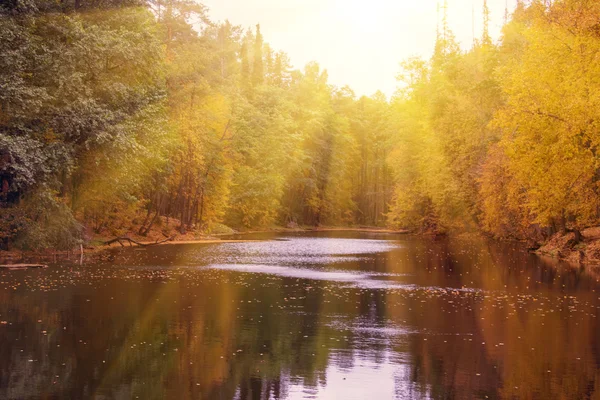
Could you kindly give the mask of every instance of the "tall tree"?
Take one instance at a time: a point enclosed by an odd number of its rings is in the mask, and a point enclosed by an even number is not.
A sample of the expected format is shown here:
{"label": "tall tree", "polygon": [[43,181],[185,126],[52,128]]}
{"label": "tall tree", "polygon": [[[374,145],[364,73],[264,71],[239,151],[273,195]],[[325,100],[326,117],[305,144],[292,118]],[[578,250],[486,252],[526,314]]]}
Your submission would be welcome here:
{"label": "tall tree", "polygon": [[254,60],[253,62],[252,81],[255,86],[263,83],[264,79],[263,51],[263,38],[262,34],[260,30],[260,26],[258,23],[256,26],[256,33],[254,45],[254,49],[253,56]]}

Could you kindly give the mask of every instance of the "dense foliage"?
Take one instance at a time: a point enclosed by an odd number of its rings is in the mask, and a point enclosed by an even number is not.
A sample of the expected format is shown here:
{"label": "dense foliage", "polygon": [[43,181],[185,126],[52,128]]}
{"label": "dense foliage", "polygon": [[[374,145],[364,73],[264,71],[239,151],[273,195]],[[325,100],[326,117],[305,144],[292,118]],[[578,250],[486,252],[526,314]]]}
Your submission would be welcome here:
{"label": "dense foliage", "polygon": [[434,55],[429,63],[415,60],[405,65],[406,87],[395,100],[393,105],[400,119],[399,144],[392,162],[397,172],[396,194],[390,215],[394,223],[416,227],[433,226],[437,229],[482,229],[500,237],[543,239],[555,231],[574,230],[597,224],[600,215],[599,200],[600,159],[598,153],[600,135],[597,128],[600,40],[600,6],[595,2],[583,0],[565,0],[549,3],[535,0],[528,5],[519,3],[510,22],[505,25],[501,43],[494,46],[486,35],[469,52],[461,53],[449,33],[440,38]]}
{"label": "dense foliage", "polygon": [[210,21],[203,6],[190,0],[76,0],[70,1],[12,0],[0,6],[0,235],[4,249],[14,245],[24,248],[71,248],[94,234],[107,236],[131,232],[146,236],[152,228],[166,223],[182,232],[211,232],[224,225],[247,228],[275,225],[352,225],[387,226],[434,231],[482,229],[497,236],[523,238],[562,229],[578,229],[598,223],[600,178],[598,120],[600,73],[600,7],[592,1],[572,0],[519,4],[498,45],[493,43],[487,31],[488,12],[484,7],[486,30],[470,51],[462,52],[444,23],[432,59],[405,61],[398,93],[390,102],[381,94],[357,98],[349,87],[338,88],[328,84],[326,72],[313,62],[301,70],[292,70],[287,54],[270,49],[257,26],[252,30]]}

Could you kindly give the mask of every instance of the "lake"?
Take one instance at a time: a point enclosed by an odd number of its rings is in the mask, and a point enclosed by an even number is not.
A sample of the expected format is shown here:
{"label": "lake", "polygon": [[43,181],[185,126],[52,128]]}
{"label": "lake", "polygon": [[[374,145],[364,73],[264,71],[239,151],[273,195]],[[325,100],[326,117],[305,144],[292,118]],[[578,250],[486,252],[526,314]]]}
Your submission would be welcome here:
{"label": "lake", "polygon": [[392,234],[344,232],[240,235],[253,242],[213,244],[174,244],[145,248],[113,249],[96,262],[79,264],[59,263],[42,270],[0,271],[0,399],[509,399],[583,399],[600,397],[600,330],[598,324],[600,305],[600,274],[529,254],[519,244],[473,239],[432,240]]}

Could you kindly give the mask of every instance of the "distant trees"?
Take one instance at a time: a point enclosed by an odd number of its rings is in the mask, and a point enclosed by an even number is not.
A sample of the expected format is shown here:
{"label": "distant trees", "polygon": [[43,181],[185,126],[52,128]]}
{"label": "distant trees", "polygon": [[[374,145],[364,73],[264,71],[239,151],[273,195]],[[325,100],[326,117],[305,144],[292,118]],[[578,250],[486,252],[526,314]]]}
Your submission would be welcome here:
{"label": "distant trees", "polygon": [[406,88],[399,92],[393,103],[399,126],[399,135],[391,161],[396,170],[396,192],[389,216],[391,223],[424,230],[471,229],[477,227],[478,212],[477,205],[479,168],[486,154],[488,146],[495,140],[494,133],[488,126],[496,109],[502,101],[502,96],[493,72],[497,64],[497,49],[484,40],[474,46],[472,50],[465,54],[460,51],[452,36],[447,33],[445,38],[440,36],[433,56],[429,63],[419,60],[410,60],[404,64],[404,71],[401,75]]}
{"label": "distant trees", "polygon": [[[24,248],[71,247],[93,234],[114,235],[130,230],[145,236],[164,216],[182,233],[195,230],[209,231],[221,221],[233,226],[255,227],[292,222],[300,224],[382,224],[390,186],[382,147],[389,146],[384,139],[371,150],[369,142],[384,133],[389,136],[389,127],[379,127],[381,116],[390,110],[384,98],[356,100],[350,89],[336,90],[327,83],[327,73],[313,62],[303,72],[293,71],[286,53],[273,51],[264,41],[259,25],[246,32],[228,22],[216,25],[207,18],[205,7],[190,0],[127,0],[47,2],[43,0],[5,2],[1,8],[0,81],[0,166],[1,236],[5,248],[12,244]],[[375,106],[383,111],[372,116],[366,114]],[[372,137],[368,124],[379,131]]]}
{"label": "distant trees", "polygon": [[489,36],[489,11],[484,1],[484,27],[481,39],[468,51],[461,51],[444,20],[431,60],[407,59],[400,75],[402,86],[390,102],[380,93],[358,99],[350,88],[329,85],[327,72],[314,62],[294,71],[286,54],[275,51],[265,42],[259,25],[246,31],[227,22],[218,24],[209,20],[205,7],[191,0],[74,0],[70,1],[16,0],[2,3],[0,11],[0,236],[3,248],[72,247],[92,234],[111,235],[133,231],[146,236],[163,219],[181,232],[215,230],[221,222],[233,227],[255,227],[293,223],[300,225],[386,225],[424,231],[484,230],[497,236],[523,238],[546,226],[548,231],[576,229],[598,223],[600,169],[597,128],[600,36],[597,27],[600,8],[593,2],[573,0],[519,4],[498,45]]}

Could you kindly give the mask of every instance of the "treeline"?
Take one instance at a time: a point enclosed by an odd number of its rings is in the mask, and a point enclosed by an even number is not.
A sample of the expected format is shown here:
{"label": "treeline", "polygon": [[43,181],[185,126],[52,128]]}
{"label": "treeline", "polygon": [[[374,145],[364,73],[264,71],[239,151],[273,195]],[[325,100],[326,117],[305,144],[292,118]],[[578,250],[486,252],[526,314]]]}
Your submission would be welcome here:
{"label": "treeline", "polygon": [[252,30],[210,21],[204,6],[190,0],[76,0],[70,1],[16,0],[2,3],[0,26],[0,207],[3,248],[70,248],[93,234],[108,236],[134,231],[144,236],[157,224],[168,224],[183,233],[193,231],[215,232],[223,224],[234,227],[256,227],[272,225],[344,225],[353,224],[382,225],[392,193],[391,171],[386,163],[392,132],[388,103],[383,95],[357,99],[350,89],[329,86],[326,72],[313,62],[302,71],[292,69],[286,53],[274,51],[265,43],[259,26]]}
{"label": "treeline", "polygon": [[274,225],[385,225],[422,231],[483,230],[500,237],[526,238],[598,224],[600,179],[598,118],[600,102],[600,5],[588,0],[519,3],[498,44],[488,34],[489,13],[484,1],[484,33],[469,51],[461,51],[445,22],[441,28],[432,59],[404,62],[398,94],[389,102],[382,94],[357,98],[349,87],[337,88],[327,83],[327,73],[315,63],[294,71],[286,54],[272,49],[265,41],[258,25],[253,30],[209,20],[206,8],[191,0],[11,0],[0,4],[0,233],[3,248],[70,248],[94,234],[109,236],[132,231],[147,236],[153,227],[168,224],[181,232],[216,232],[224,227],[260,227]]}
{"label": "treeline", "polygon": [[392,224],[437,231],[482,229],[497,237],[544,240],[556,232],[580,229],[598,224],[600,215],[600,124],[600,2],[581,0],[541,1],[535,0],[527,4],[519,2],[510,21],[505,24],[500,44],[493,44],[488,32],[489,13],[484,1],[484,33],[469,52],[461,52],[446,26],[442,27],[432,60],[411,60],[405,63],[402,78],[406,84],[392,103],[397,118],[399,141],[389,162],[394,166],[396,190],[389,217]]}

